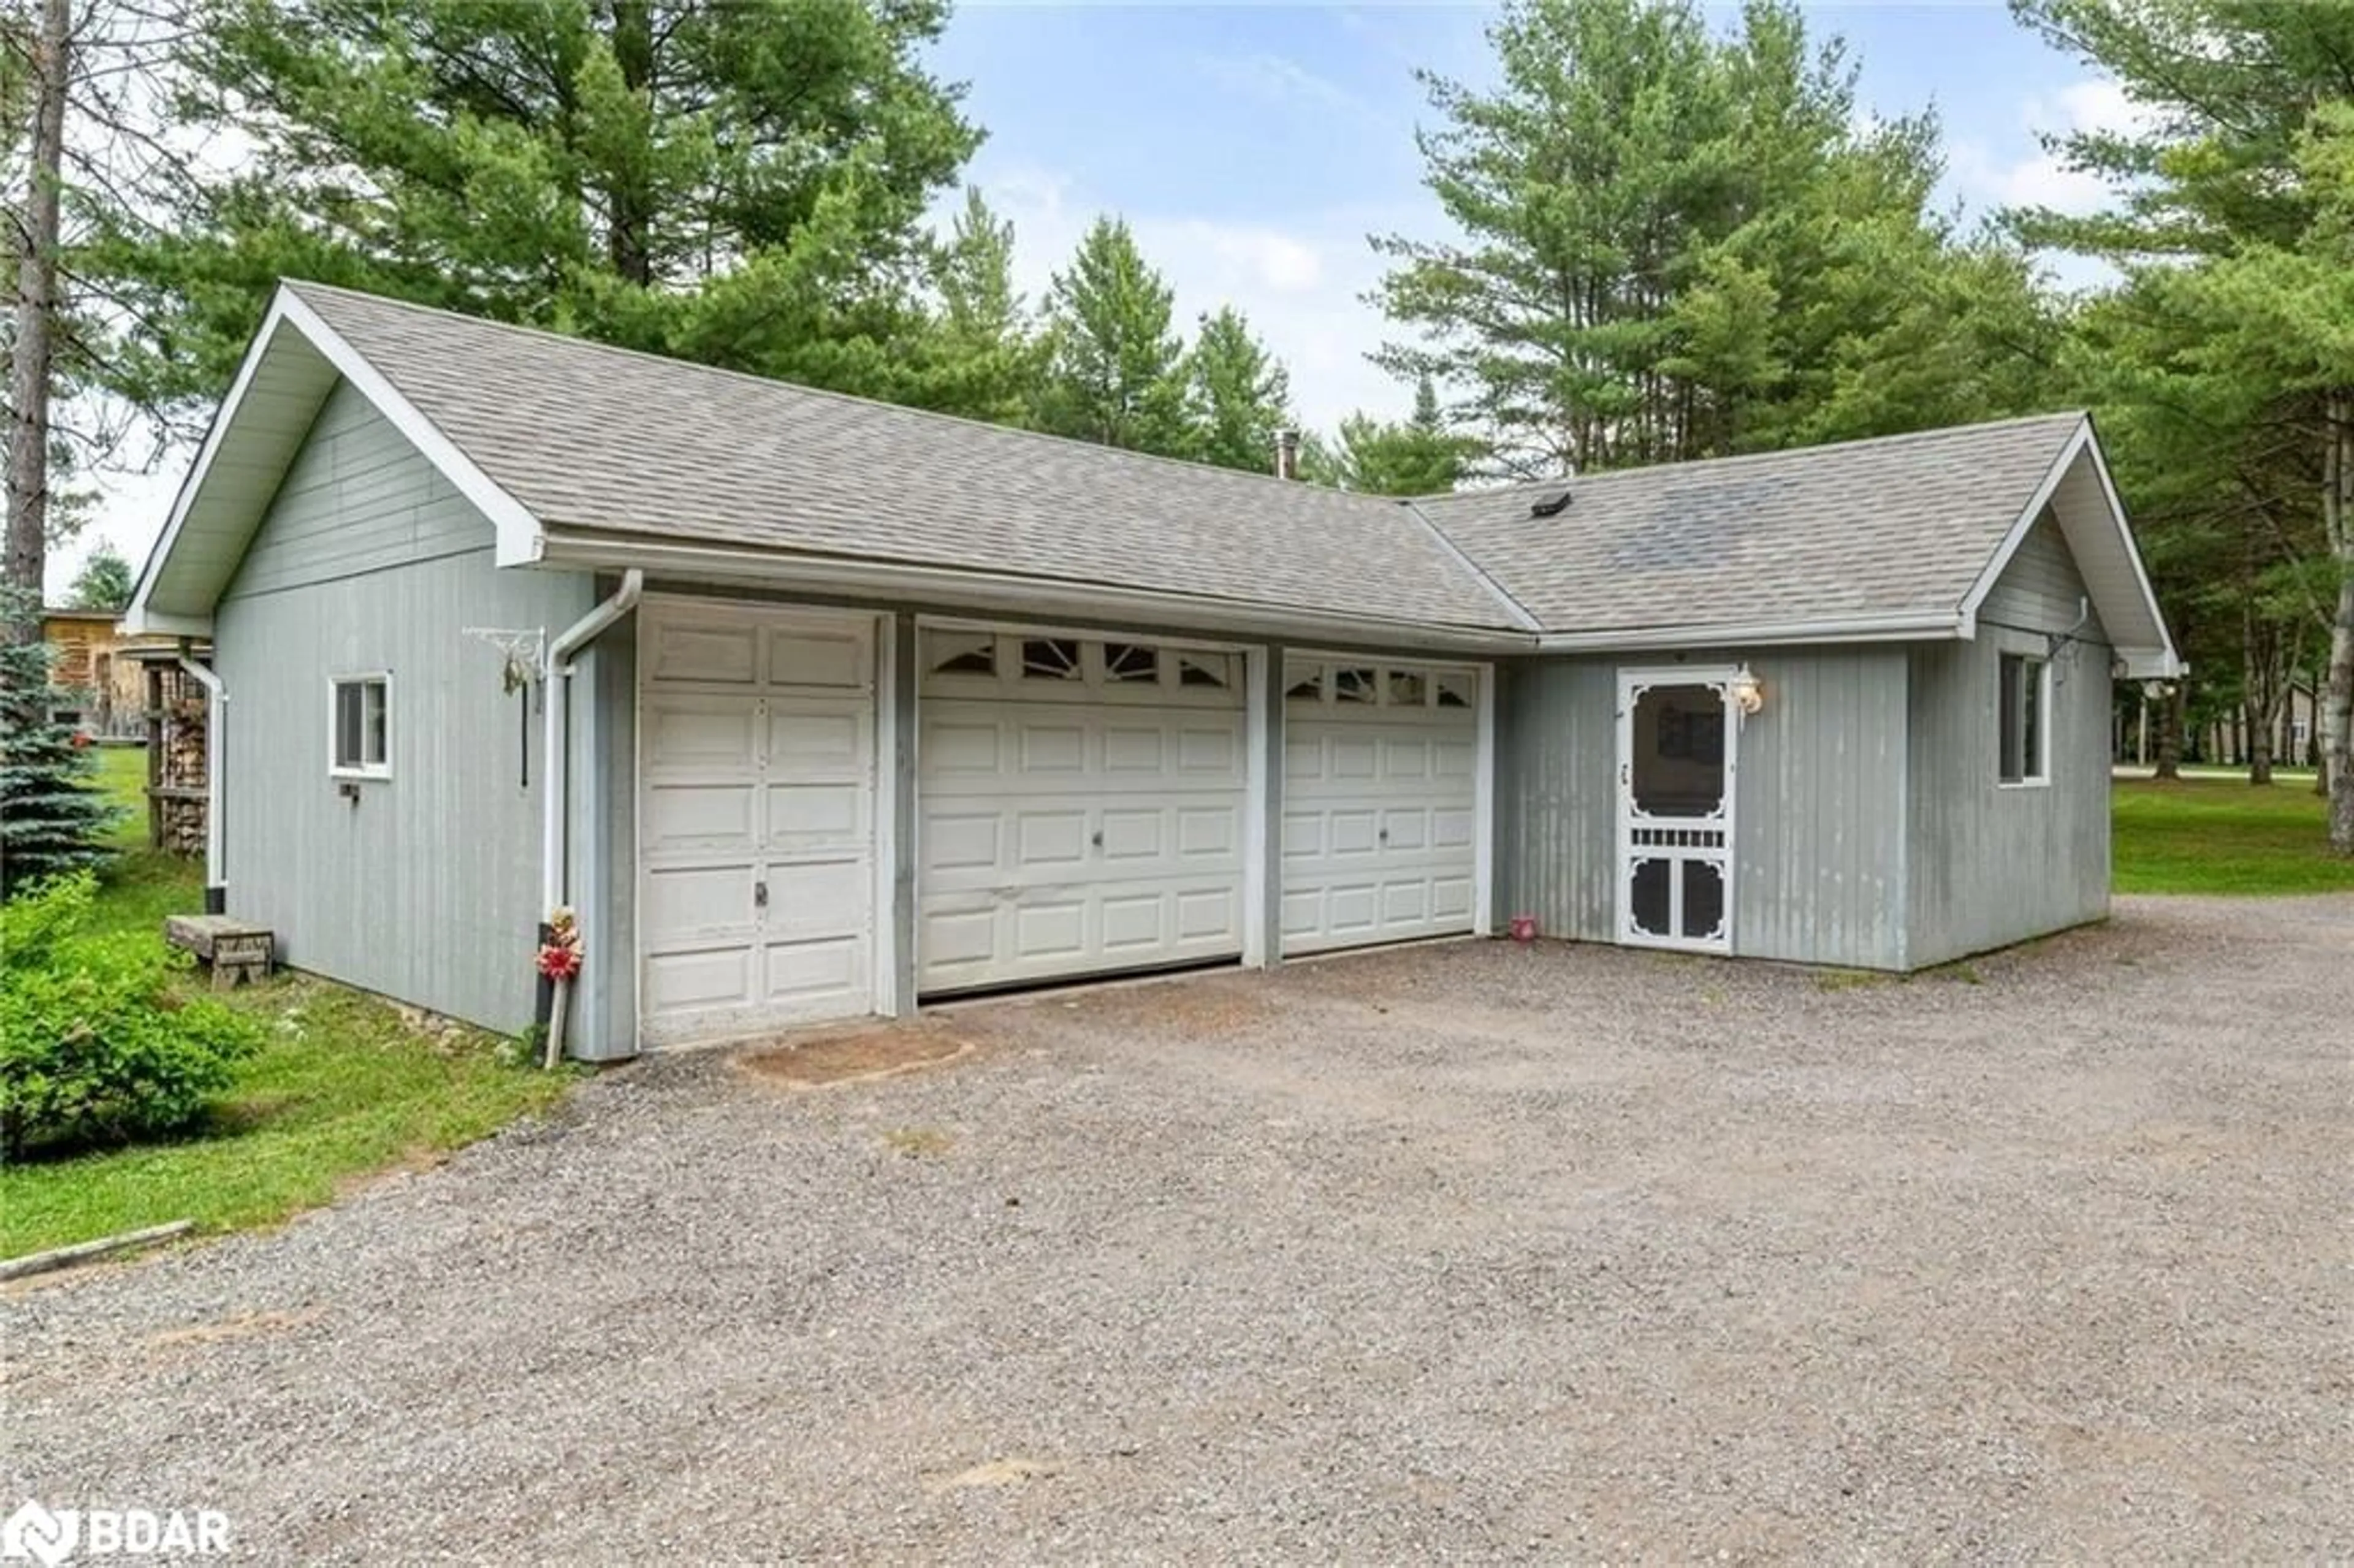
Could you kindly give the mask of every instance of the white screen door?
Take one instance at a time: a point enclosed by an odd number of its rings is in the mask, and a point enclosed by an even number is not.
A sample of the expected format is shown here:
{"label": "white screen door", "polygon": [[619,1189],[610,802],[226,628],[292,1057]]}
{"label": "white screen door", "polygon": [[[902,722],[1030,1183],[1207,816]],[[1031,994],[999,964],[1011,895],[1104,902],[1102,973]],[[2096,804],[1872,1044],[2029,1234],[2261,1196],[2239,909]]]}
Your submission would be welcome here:
{"label": "white screen door", "polygon": [[1732,951],[1734,812],[1738,727],[1732,694],[1733,669],[1621,670],[1617,710],[1617,768],[1618,932],[1623,943],[1718,953]]}

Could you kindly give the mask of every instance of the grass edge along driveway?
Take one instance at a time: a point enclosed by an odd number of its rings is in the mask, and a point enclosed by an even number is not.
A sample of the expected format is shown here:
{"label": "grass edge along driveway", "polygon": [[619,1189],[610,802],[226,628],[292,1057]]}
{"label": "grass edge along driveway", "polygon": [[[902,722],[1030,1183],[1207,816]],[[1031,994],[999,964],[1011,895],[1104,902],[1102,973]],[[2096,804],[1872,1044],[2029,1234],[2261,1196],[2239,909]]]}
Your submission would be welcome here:
{"label": "grass edge along driveway", "polygon": [[[262,1022],[267,1036],[201,1132],[187,1137],[0,1167],[0,1258],[189,1217],[205,1232],[277,1224],[384,1170],[429,1161],[553,1104],[577,1078],[576,1072],[541,1073],[515,1042],[465,1026],[426,1029],[383,998],[291,972],[225,998]],[[135,748],[111,748],[101,757],[101,777],[110,795],[127,810],[113,835],[122,853],[103,876],[100,917],[108,927],[160,935],[164,916],[202,907],[200,864],[143,849],[144,755]]]}

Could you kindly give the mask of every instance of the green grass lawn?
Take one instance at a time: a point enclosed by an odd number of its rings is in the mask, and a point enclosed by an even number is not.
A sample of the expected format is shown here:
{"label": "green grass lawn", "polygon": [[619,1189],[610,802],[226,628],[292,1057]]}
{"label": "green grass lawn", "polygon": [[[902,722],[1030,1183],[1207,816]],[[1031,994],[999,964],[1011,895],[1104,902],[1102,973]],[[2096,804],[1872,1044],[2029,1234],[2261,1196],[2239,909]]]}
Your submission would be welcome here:
{"label": "green grass lawn", "polygon": [[[513,1044],[471,1029],[442,1038],[414,1028],[381,999],[290,973],[228,998],[265,1024],[266,1044],[239,1069],[237,1083],[204,1132],[184,1139],[0,1168],[0,1258],[186,1217],[207,1231],[266,1224],[328,1201],[353,1181],[461,1147],[557,1099],[576,1075],[543,1073],[517,1061]],[[144,851],[143,818],[135,812],[115,830],[125,851],[110,872],[100,907],[108,926],[160,934],[164,916],[201,907],[201,865]],[[105,752],[101,766],[110,793],[139,810],[145,760],[136,748]]]}
{"label": "green grass lawn", "polygon": [[2174,782],[2120,779],[2114,786],[2114,887],[2119,893],[2270,895],[2354,891],[2354,861],[2330,856],[2326,837],[2326,802],[2311,791],[2309,779],[2253,789],[2243,779],[2195,778]]}

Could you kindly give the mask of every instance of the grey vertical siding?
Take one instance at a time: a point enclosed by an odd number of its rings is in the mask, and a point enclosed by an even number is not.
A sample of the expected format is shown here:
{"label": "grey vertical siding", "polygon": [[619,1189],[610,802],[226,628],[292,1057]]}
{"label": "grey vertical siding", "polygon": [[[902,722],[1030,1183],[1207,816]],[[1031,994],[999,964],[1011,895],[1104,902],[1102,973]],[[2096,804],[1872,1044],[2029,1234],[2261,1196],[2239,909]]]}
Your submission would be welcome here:
{"label": "grey vertical siding", "polygon": [[[610,627],[580,659],[571,694],[573,810],[572,821],[573,893],[588,948],[579,1015],[575,1020],[571,1049],[584,1059],[610,1061],[636,1052],[635,896],[635,702],[637,617],[634,613]],[[599,582],[600,598],[614,586]]]}
{"label": "grey vertical siding", "polygon": [[[1746,724],[1739,738],[1734,941],[1737,954],[1860,967],[1903,968],[1905,655],[1900,649],[1758,650],[1744,656],[1767,690],[1767,708]],[[1581,657],[1514,662],[1499,689],[1498,871],[1500,914],[1534,914],[1544,934],[1600,942],[1616,939],[1617,658]],[[1628,667],[1672,663],[1670,658],[1628,656]],[[1696,656],[1693,662],[1737,662],[1744,654]]]}
{"label": "grey vertical siding", "polygon": [[1902,648],[1868,646],[1816,650],[1760,650],[1747,659],[1765,688],[1766,705],[1743,726],[1738,740],[1734,949],[1742,956],[1876,969],[1906,968],[1904,791],[1907,660]]}
{"label": "grey vertical siding", "polygon": [[[518,1030],[529,1023],[535,986],[531,960],[538,899],[539,789],[545,772],[534,722],[529,787],[519,780],[517,697],[502,693],[498,655],[461,632],[468,626],[562,628],[587,609],[594,592],[587,576],[495,569],[492,528],[357,395],[340,386],[326,403],[217,614],[217,666],[229,691],[226,833],[229,909],[273,928],[290,964],[498,1030]],[[355,803],[328,774],[331,675],[390,671],[391,779],[357,783]]]}
{"label": "grey vertical siding", "polygon": [[1499,774],[1496,783],[1496,876],[1502,916],[1533,915],[1543,935],[1605,942],[1615,938],[1614,823],[1615,752],[1615,663],[1599,659],[1563,658],[1513,662],[1502,666],[1498,695]]}
{"label": "grey vertical siding", "polygon": [[1983,606],[1976,641],[1921,645],[1912,651],[1910,886],[1911,960],[1915,967],[1935,964],[2105,916],[2109,898],[2111,653],[2093,622],[2052,660],[2050,784],[2004,789],[1998,781],[1998,668],[2004,651],[2041,655],[2079,618],[2083,587],[2056,527],[2047,519],[2030,535]]}
{"label": "grey vertical siding", "polygon": [[[2076,624],[2080,614],[2087,614],[2086,589],[2055,517],[2047,510],[2026,535],[1979,609],[1980,620],[1997,625],[2060,632]],[[2088,618],[2080,634],[2090,640],[2106,642],[2096,618]]]}

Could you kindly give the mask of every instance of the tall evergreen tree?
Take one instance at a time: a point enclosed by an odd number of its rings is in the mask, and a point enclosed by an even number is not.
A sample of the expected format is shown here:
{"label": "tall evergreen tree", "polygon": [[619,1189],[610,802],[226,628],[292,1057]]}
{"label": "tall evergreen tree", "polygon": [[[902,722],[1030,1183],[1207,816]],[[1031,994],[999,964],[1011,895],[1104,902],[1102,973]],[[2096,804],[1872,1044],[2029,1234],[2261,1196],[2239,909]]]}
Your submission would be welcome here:
{"label": "tall evergreen tree", "polygon": [[920,217],[979,139],[957,109],[962,90],[932,79],[918,57],[945,22],[945,0],[202,0],[188,29],[191,130],[234,133],[252,150],[233,174],[191,180],[164,225],[120,228],[91,260],[129,299],[142,326],[116,368],[119,388],[143,402],[191,408],[218,393],[274,277],[306,277],[768,374],[894,397],[910,391],[903,339],[921,325],[911,299],[925,260]]}
{"label": "tall evergreen tree", "polygon": [[1428,183],[1465,241],[1377,240],[1395,263],[1376,296],[1405,335],[1375,357],[1398,374],[1434,376],[1505,472],[1532,475],[1755,450],[2019,411],[2042,398],[2056,334],[2041,317],[2026,260],[2016,249],[1960,244],[1927,214],[1937,171],[1935,124],[1925,119],[1861,124],[1853,69],[1838,41],[1815,48],[1793,5],[1753,0],[1731,37],[1715,38],[1692,0],[1513,0],[1491,32],[1501,79],[1490,91],[1426,76],[1442,126],[1422,137]]}
{"label": "tall evergreen tree", "polygon": [[1054,278],[1048,306],[1049,368],[1042,397],[1042,424],[1055,433],[1163,455],[1184,455],[1187,446],[1182,344],[1172,328],[1172,291],[1144,260],[1125,221],[1100,217],[1083,239],[1069,269]]}
{"label": "tall evergreen tree", "polygon": [[1414,416],[1403,422],[1381,422],[1361,412],[1346,417],[1340,425],[1338,448],[1326,452],[1320,448],[1319,479],[1345,489],[1373,494],[1409,496],[1437,494],[1452,491],[1468,472],[1477,444],[1447,431],[1431,379],[1418,378]]}
{"label": "tall evergreen tree", "polygon": [[1288,371],[1252,334],[1244,315],[1229,305],[1201,318],[1192,351],[1186,359],[1187,416],[1191,428],[1186,455],[1212,465],[1254,471],[1269,471],[1274,461],[1277,433],[1289,424]]}
{"label": "tall evergreen tree", "polygon": [[2354,6],[2279,5],[2247,0],[2013,0],[2016,14],[2048,38],[2110,72],[2143,115],[2137,126],[2066,135],[2056,145],[2071,166],[2105,177],[2114,188],[2108,209],[2084,217],[2039,210],[2016,216],[2028,238],[2111,260],[2127,275],[2118,305],[2101,320],[2135,355],[2101,367],[2125,423],[2150,440],[2152,464],[2194,521],[2270,549],[2289,585],[2309,584],[2310,617],[2330,646],[2320,719],[2333,849],[2354,856]]}
{"label": "tall evergreen tree", "polygon": [[[102,837],[117,814],[97,789],[95,751],[79,744],[72,729],[51,717],[57,695],[49,683],[51,651],[44,641],[0,641],[0,897],[37,881],[102,863],[106,856]],[[0,615],[37,617],[37,607],[27,610],[21,589],[0,590]]]}
{"label": "tall evergreen tree", "polygon": [[69,588],[68,600],[72,608],[101,610],[120,610],[127,607],[135,584],[135,573],[126,558],[111,548],[99,548],[87,558]]}
{"label": "tall evergreen tree", "polygon": [[1014,229],[1011,222],[996,217],[977,187],[971,187],[932,264],[938,309],[925,349],[935,358],[931,406],[1002,423],[1023,423],[1034,418],[1045,348],[1013,280]]}

